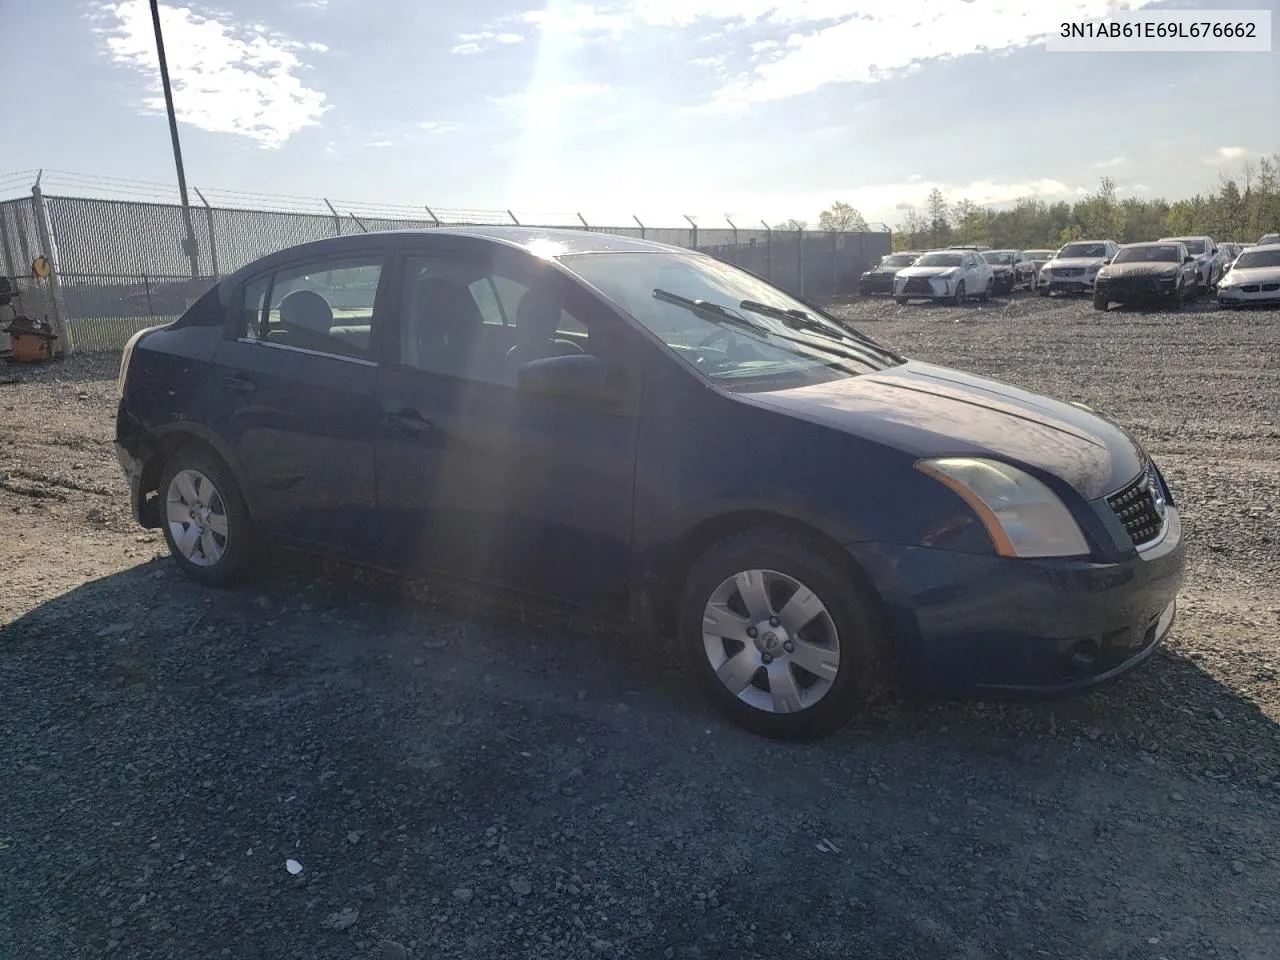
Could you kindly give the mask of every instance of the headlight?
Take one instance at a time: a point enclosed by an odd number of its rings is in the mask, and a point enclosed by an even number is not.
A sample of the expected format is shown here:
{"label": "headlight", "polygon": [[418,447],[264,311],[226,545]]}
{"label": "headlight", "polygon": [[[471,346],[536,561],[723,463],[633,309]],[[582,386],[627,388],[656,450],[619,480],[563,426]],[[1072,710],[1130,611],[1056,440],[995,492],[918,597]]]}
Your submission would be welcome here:
{"label": "headlight", "polygon": [[1061,500],[1043,483],[1025,472],[1003,462],[978,458],[959,457],[923,460],[914,464],[918,469],[943,483],[967,502],[985,526],[999,555],[1024,558],[1077,556],[1089,554],[1089,547],[1076,521]]}

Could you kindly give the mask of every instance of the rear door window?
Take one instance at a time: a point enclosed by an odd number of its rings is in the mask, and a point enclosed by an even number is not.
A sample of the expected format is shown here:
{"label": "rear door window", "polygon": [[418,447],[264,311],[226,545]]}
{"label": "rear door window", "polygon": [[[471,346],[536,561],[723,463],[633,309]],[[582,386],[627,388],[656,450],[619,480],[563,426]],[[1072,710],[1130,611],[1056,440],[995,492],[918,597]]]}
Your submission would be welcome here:
{"label": "rear door window", "polygon": [[245,285],[239,335],[277,345],[348,357],[372,359],[374,310],[384,268],[384,259],[367,257],[323,261],[284,268],[269,276],[252,280]]}

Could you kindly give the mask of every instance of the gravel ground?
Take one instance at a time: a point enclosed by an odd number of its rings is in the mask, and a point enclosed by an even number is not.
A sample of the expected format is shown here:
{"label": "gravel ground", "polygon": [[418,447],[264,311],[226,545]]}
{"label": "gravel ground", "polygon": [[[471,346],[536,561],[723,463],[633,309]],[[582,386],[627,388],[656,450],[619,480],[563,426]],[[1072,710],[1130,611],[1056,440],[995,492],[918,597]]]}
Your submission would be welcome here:
{"label": "gravel ground", "polygon": [[1280,946],[1280,312],[1224,313],[1200,303],[1179,314],[1092,311],[1089,302],[1019,295],[962,309],[860,301],[837,308],[900,351],[1089,404],[1134,426],[1163,466],[1183,510],[1191,565],[1174,638],[1141,670],[1087,696],[1050,703],[893,701],[862,725],[814,745],[771,744],[725,726],[678,671],[668,645],[609,625],[285,556],[248,587],[217,593],[186,582],[165,559],[160,537],[132,526],[111,444],[117,357],[89,355],[47,368],[0,367],[0,693],[0,960],[46,957],[565,958],[589,957],[1180,958],[1277,958]]}

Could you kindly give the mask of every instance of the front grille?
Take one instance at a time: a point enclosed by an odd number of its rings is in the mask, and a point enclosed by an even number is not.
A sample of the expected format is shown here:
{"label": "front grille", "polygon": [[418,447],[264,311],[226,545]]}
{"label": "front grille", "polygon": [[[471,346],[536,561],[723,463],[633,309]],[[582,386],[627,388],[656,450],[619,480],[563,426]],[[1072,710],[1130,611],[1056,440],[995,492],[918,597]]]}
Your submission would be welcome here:
{"label": "front grille", "polygon": [[[1106,498],[1108,503],[1130,537],[1135,546],[1141,546],[1157,538],[1160,534],[1164,524],[1163,512],[1157,505],[1158,481],[1152,469],[1148,468],[1140,477],[1116,493]],[[1164,497],[1160,495],[1159,499],[1162,506]]]}
{"label": "front grille", "polygon": [[1052,271],[1053,276],[1065,278],[1083,276],[1085,272],[1084,268],[1056,268]]}
{"label": "front grille", "polygon": [[1280,283],[1264,283],[1260,285],[1260,290],[1264,292],[1270,292],[1280,290]]}
{"label": "front grille", "polygon": [[1248,284],[1240,286],[1241,292],[1252,293],[1256,293],[1260,291],[1260,285],[1256,284]]}
{"label": "front grille", "polygon": [[904,288],[904,293],[917,293],[931,295],[933,290],[930,280],[926,278],[913,277],[907,279]]}

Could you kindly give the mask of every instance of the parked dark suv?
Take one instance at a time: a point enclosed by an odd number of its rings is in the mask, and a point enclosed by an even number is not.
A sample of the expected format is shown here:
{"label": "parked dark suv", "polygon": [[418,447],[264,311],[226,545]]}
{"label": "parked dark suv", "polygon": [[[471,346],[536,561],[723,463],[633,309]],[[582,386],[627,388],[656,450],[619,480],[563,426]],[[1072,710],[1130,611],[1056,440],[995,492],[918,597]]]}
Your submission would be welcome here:
{"label": "parked dark suv", "polygon": [[433,570],[626,613],[675,636],[715,702],[737,723],[773,737],[812,737],[837,729],[894,676],[919,689],[1075,690],[1142,661],[1170,631],[1183,567],[1179,516],[1161,473],[1126,430],[1086,409],[957,371],[908,360],[750,274],[697,252],[590,232],[479,228],[375,233],[320,241],[270,255],[224,279],[175,322],[133,338],[122,359],[117,441],[139,522],[163,530],[179,567],[199,581],[222,585],[249,574],[264,540],[347,555],[398,569]]}

